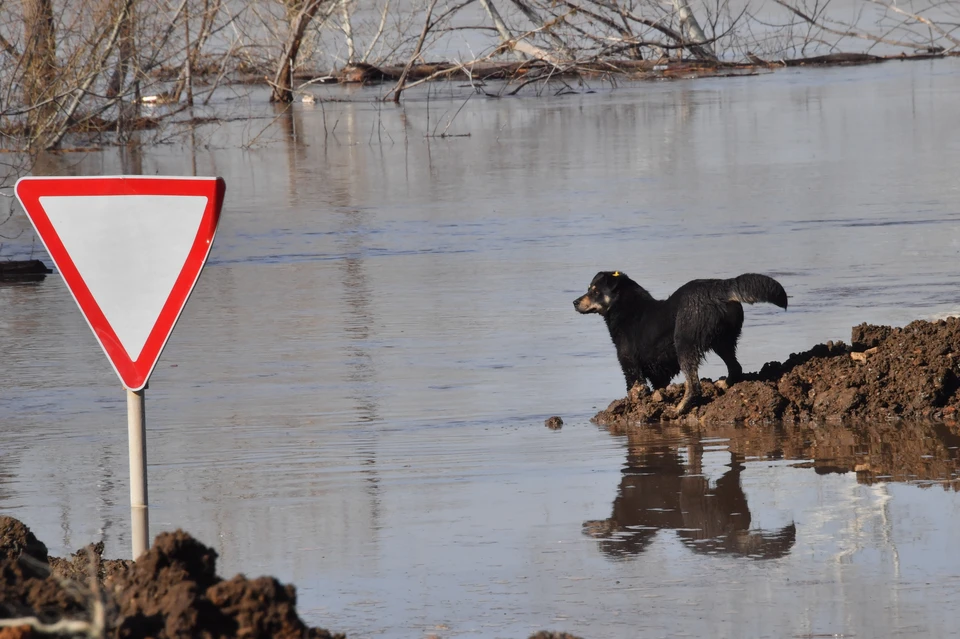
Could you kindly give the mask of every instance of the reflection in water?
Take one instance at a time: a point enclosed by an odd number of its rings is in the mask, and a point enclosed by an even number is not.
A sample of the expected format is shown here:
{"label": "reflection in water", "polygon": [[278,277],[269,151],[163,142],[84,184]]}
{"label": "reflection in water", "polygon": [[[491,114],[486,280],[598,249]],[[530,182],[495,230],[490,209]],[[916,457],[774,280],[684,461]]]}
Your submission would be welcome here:
{"label": "reflection in water", "polygon": [[0,507],[3,507],[5,501],[9,500],[11,496],[11,492],[7,486],[7,483],[16,478],[15,469],[17,460],[7,450],[0,452]]}
{"label": "reflection in water", "polygon": [[[909,482],[921,485],[938,484],[946,490],[960,491],[960,425],[957,421],[937,422],[901,422],[816,423],[782,424],[775,427],[768,424],[732,424],[701,427],[695,435],[715,441],[724,441],[731,452],[745,460],[795,460],[791,467],[814,469],[818,474],[855,473],[857,482],[863,484],[894,482]],[[683,427],[671,425],[637,426],[626,424],[614,424],[606,427],[612,435],[627,436],[631,452],[691,439],[691,434]]]}
{"label": "reflection in water", "polygon": [[[119,147],[118,151],[119,161],[124,175],[141,175],[144,173],[143,166],[143,149],[138,132],[130,133],[130,137],[125,144]],[[193,144],[195,133],[191,128],[191,159],[193,171],[192,175],[196,175],[196,156]]]}
{"label": "reflection in water", "polygon": [[643,553],[661,529],[674,530],[685,545],[695,552],[708,554],[723,553],[765,559],[784,557],[796,541],[796,526],[792,523],[774,531],[750,530],[751,516],[747,500],[740,483],[740,475],[744,468],[741,457],[732,452],[728,469],[713,487],[701,471],[703,448],[698,444],[690,447],[691,463],[685,466],[678,448],[668,445],[639,448],[631,447],[610,519],[584,522],[584,533],[598,539],[600,550],[609,557],[618,558]]}
{"label": "reflection in water", "polygon": [[[373,424],[381,421],[376,398],[376,373],[371,353],[370,339],[373,314],[371,307],[372,293],[364,265],[363,248],[367,240],[367,234],[362,231],[366,227],[363,212],[353,209],[344,210],[342,231],[345,257],[342,261],[340,269],[343,288],[343,298],[349,315],[344,327],[346,339],[346,360],[349,364],[350,372],[348,376],[351,400],[355,405],[358,422],[365,424]],[[358,451],[363,461],[367,492],[371,499],[371,518],[374,530],[380,527],[380,503],[379,478],[376,468],[377,459],[375,439],[362,443]]]}
{"label": "reflection in water", "polygon": [[[702,429],[696,438],[679,426],[610,426],[611,434],[627,436],[629,452],[610,518],[583,523],[584,533],[599,540],[600,550],[609,557],[620,558],[644,552],[661,529],[673,530],[686,546],[698,553],[724,553],[755,558],[778,558],[788,554],[797,540],[794,523],[775,530],[751,529],[751,510],[740,482],[745,460],[796,460],[790,467],[813,469],[818,475],[854,473],[857,483],[865,485],[909,482],[922,487],[938,485],[947,490],[960,490],[960,427],[955,423],[901,423],[840,423],[764,425],[723,425]],[[703,446],[699,437],[709,437],[713,445],[723,440],[732,458],[721,477],[712,485],[702,472]]]}

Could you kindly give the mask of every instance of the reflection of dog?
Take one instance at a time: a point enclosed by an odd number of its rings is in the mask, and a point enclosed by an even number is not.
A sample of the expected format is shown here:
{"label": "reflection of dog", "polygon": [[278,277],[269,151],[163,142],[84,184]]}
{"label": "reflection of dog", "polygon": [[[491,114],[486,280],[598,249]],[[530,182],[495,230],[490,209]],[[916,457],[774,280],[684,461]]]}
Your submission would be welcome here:
{"label": "reflection of dog", "polygon": [[744,467],[732,454],[730,468],[712,488],[698,468],[703,449],[697,445],[690,467],[685,467],[676,448],[668,446],[657,446],[628,454],[627,465],[609,519],[584,522],[583,533],[599,540],[600,551],[612,558],[641,554],[661,529],[675,530],[682,542],[695,552],[708,554],[717,552],[760,559],[777,558],[787,555],[795,543],[796,529],[792,523],[774,531],[751,529],[751,514],[740,481],[740,474]]}
{"label": "reflection of dog", "polygon": [[594,277],[586,294],[573,301],[579,313],[598,313],[604,318],[617,351],[617,356],[625,376],[628,393],[634,384],[649,381],[655,389],[665,387],[679,371],[685,375],[685,394],[677,409],[678,415],[687,412],[700,394],[698,367],[706,353],[713,349],[728,367],[727,383],[734,383],[743,371],[736,357],[736,348],[744,317],[741,303],[768,302],[787,309],[787,296],[782,286],[773,278],[757,274],[744,274],[732,279],[693,280],[682,286],[666,300],[655,300],[645,289],[621,272],[600,272]]}

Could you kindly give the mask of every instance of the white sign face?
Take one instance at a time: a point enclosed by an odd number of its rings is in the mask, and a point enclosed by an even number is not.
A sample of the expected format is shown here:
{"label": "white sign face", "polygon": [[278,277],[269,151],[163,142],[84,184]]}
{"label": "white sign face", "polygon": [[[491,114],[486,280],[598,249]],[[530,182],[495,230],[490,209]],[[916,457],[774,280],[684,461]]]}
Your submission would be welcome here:
{"label": "white sign face", "polygon": [[131,390],[143,389],[205,264],[215,235],[226,186],[222,178],[191,178],[123,176],[83,178],[23,178],[16,184],[16,194],[93,331],[125,386]]}
{"label": "white sign face", "polygon": [[137,360],[186,262],[200,226],[208,198],[197,196],[145,195],[117,195],[113,196],[43,196],[39,201],[70,257],[130,359]]}

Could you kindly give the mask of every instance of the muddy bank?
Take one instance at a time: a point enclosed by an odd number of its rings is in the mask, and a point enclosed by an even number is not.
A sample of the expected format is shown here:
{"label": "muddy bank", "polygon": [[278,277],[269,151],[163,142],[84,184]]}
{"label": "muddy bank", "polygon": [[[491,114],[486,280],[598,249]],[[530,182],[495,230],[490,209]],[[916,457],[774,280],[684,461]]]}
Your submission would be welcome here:
{"label": "muddy bank", "polygon": [[308,626],[297,616],[295,588],[268,577],[249,579],[240,574],[227,581],[215,574],[217,553],[181,530],[158,535],[152,547],[136,562],[121,560],[102,560],[102,544],[88,546],[67,559],[48,557],[46,548],[23,523],[9,517],[0,517],[0,620],[35,617],[34,622],[0,630],[0,638],[43,636],[38,624],[61,624],[60,636],[85,634],[123,638],[148,637],[263,637],[331,639],[344,636]]}
{"label": "muddy bank", "polygon": [[[68,558],[49,557],[46,546],[20,520],[0,515],[0,639],[23,639],[46,636],[93,636],[123,639],[152,638],[270,638],[345,639],[345,635],[307,626],[296,613],[296,589],[269,576],[250,579],[240,574],[227,581],[216,574],[217,553],[181,530],[158,534],[152,547],[136,561],[102,559],[103,543],[89,545]],[[541,631],[532,636],[538,639],[579,639],[564,632]]]}
{"label": "muddy bank", "polygon": [[[759,372],[745,375],[745,379],[729,388],[707,379],[702,380],[703,396],[698,407],[678,420],[685,424],[762,423],[777,422],[793,423],[852,420],[893,421],[903,419],[955,422],[960,404],[960,319],[954,317],[933,322],[917,320],[902,328],[861,324],[853,328],[849,345],[842,342],[828,342],[791,356],[784,362],[766,363]],[[616,400],[593,418],[600,425],[636,422],[651,423],[671,420],[671,412],[683,395],[683,384],[673,384],[655,393],[636,386],[626,398]]]}

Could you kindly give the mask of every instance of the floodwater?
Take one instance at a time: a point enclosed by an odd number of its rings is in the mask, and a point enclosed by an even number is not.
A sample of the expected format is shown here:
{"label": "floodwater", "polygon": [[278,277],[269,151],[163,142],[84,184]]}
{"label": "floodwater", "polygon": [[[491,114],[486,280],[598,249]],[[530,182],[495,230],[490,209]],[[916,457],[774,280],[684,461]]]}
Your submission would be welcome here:
{"label": "floodwater", "polygon": [[[747,371],[825,340],[849,340],[850,327],[863,321],[898,325],[960,310],[957,267],[960,250],[960,59],[609,87],[600,81],[574,95],[485,99],[453,85],[412,93],[403,109],[373,100],[382,89],[315,88],[318,94],[350,100],[295,106],[279,115],[262,95],[223,94],[215,108],[234,118],[180,144],[61,156],[39,165],[42,173],[221,175],[228,182],[227,202],[210,261],[152,378],[147,398],[151,531],[182,527],[220,552],[219,574],[273,575],[298,587],[300,613],[308,622],[356,637],[522,637],[546,627],[589,637],[956,636],[954,605],[960,582],[957,438],[945,427],[911,457],[925,473],[898,467],[904,457],[886,449],[888,469],[879,474],[839,472],[816,446],[791,458],[772,431],[768,448],[734,445],[735,436],[702,441],[687,433],[612,433],[590,424],[589,418],[625,390],[602,320],[576,314],[571,304],[599,269],[620,269],[661,297],[689,279],[757,271],[777,276],[790,295],[790,308],[748,307],[740,356]],[[0,286],[0,512],[20,518],[58,555],[103,538],[109,556],[126,557],[130,549],[124,392],[58,276],[37,285]],[[2,256],[44,255],[19,212],[2,227]],[[870,456],[873,444],[851,437],[840,446],[847,457]],[[712,357],[700,372],[714,378],[724,370]],[[551,414],[564,417],[562,431],[542,426]]]}

